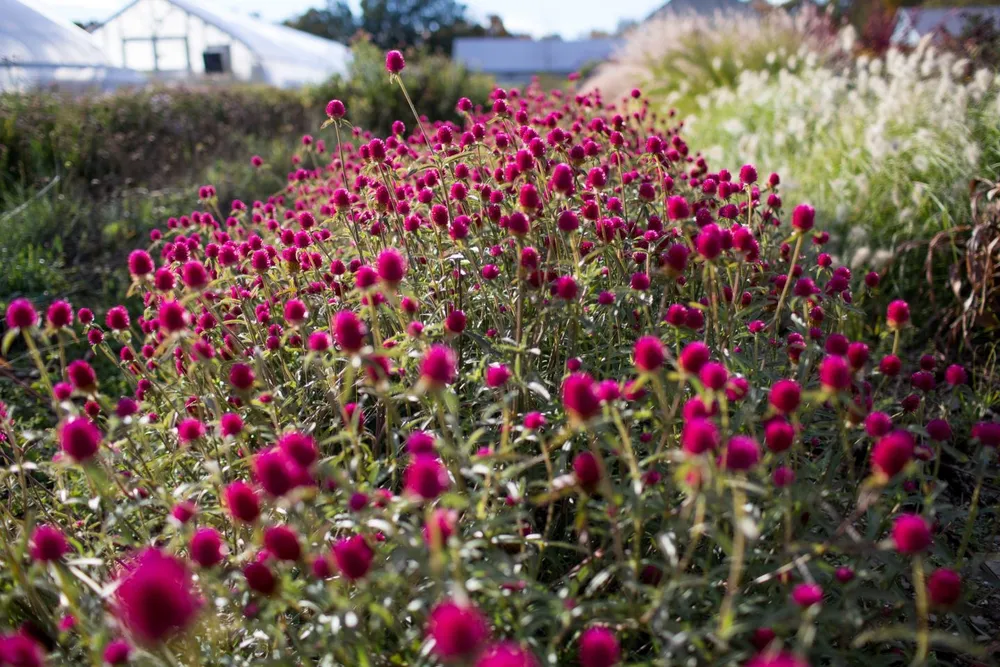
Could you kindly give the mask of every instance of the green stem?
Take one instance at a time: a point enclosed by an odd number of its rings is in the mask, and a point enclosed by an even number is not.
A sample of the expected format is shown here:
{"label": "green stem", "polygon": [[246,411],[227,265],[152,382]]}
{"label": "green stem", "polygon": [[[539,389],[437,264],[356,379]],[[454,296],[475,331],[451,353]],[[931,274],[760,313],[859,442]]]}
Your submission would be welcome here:
{"label": "green stem", "polygon": [[778,335],[779,331],[780,315],[792,281],[794,272],[803,241],[804,235],[799,233],[793,252],[790,266],[776,309],[774,323],[774,334]]}

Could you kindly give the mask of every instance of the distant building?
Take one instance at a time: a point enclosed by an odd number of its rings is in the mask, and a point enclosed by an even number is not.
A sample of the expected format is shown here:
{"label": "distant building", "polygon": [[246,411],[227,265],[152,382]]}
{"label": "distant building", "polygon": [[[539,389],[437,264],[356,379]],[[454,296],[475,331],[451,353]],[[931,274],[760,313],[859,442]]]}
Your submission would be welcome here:
{"label": "distant building", "polygon": [[695,14],[705,16],[711,16],[718,12],[725,13],[751,11],[751,5],[749,1],[739,0],[669,0],[664,5],[650,14],[649,19],[658,18],[671,13],[680,14]]}
{"label": "distant building", "polygon": [[120,86],[142,84],[145,78],[136,72],[113,67],[100,47],[88,33],[61,17],[51,15],[15,0],[0,0],[0,91],[22,91],[42,88],[76,92],[95,90],[110,90]]}
{"label": "distant building", "polygon": [[169,80],[214,79],[266,83],[280,87],[292,87],[321,82],[333,75],[345,73],[350,60],[350,50],[342,44],[287,27],[221,9],[216,4],[198,0],[133,0],[92,32],[111,63],[148,73],[155,78]]}
{"label": "distant building", "polygon": [[535,75],[567,76],[587,65],[607,60],[622,43],[621,39],[605,38],[565,41],[558,39],[535,40],[514,38],[457,38],[454,43],[453,58],[470,69],[492,75],[499,82],[507,84],[525,84]]}
{"label": "distant building", "polygon": [[932,8],[904,8],[897,11],[897,23],[893,37],[894,42],[904,44],[914,44],[926,35],[944,32],[953,36],[959,35],[970,20],[980,19],[991,21],[1000,28],[1000,6],[983,6],[981,7]]}

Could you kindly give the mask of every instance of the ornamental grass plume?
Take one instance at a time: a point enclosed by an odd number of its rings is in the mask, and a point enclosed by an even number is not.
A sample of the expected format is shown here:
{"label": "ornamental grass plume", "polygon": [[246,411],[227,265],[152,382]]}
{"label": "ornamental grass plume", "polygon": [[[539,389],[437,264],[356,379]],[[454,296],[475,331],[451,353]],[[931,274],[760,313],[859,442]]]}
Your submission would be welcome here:
{"label": "ornamental grass plume", "polygon": [[[620,98],[527,86],[459,103],[456,119],[398,118],[385,138],[351,125],[349,109],[331,104],[325,134],[297,144],[283,188],[230,203],[208,186],[127,261],[134,299],[95,313],[55,298],[7,305],[5,341],[23,402],[0,409],[8,551],[0,550],[0,583],[17,608],[8,615],[62,628],[56,642],[37,632],[52,665],[98,659],[115,640],[149,663],[288,661],[360,664],[378,654],[386,663],[439,665],[645,664],[667,655],[730,667],[752,664],[871,664],[887,655],[944,660],[979,650],[957,630],[983,592],[970,564],[985,551],[992,513],[974,510],[991,499],[998,432],[986,368],[917,338],[917,329],[886,318],[892,276],[873,281],[841,264],[823,227],[829,211],[817,205],[812,224],[784,204],[786,181],[739,161],[731,169],[686,142],[686,125],[649,107],[641,93]],[[895,572],[878,585],[893,613],[857,601],[873,572]],[[391,73],[375,68],[402,95],[418,64]],[[7,634],[1,642],[30,655],[36,646]],[[823,641],[797,642],[803,622]],[[920,637],[958,636],[945,649]]]}

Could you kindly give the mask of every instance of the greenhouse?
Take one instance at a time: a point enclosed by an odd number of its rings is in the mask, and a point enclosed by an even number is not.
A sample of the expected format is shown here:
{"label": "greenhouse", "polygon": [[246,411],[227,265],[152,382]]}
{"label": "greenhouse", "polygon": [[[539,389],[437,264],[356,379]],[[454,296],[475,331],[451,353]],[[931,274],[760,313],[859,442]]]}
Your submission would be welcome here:
{"label": "greenhouse", "polygon": [[0,0],[0,91],[21,91],[42,88],[66,90],[112,89],[125,85],[141,84],[145,78],[136,72],[112,65],[99,46],[88,33],[69,22],[28,6],[17,0]]}
{"label": "greenhouse", "polygon": [[324,81],[332,75],[344,73],[350,60],[350,50],[342,44],[255,18],[184,0],[135,0],[99,26],[93,33],[107,57],[114,64],[147,73],[159,80],[201,80],[257,82],[288,88]]}

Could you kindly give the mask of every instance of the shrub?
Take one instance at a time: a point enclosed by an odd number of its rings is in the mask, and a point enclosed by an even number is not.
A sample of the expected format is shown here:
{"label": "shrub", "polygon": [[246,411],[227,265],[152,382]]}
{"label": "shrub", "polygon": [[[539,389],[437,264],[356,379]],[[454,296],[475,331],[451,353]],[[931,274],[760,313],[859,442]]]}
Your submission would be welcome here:
{"label": "shrub", "polygon": [[[310,93],[320,100],[341,99],[350,110],[350,120],[353,125],[383,136],[393,134],[393,121],[413,118],[408,103],[386,79],[383,55],[376,46],[362,39],[352,43],[353,60],[345,77],[336,77]],[[462,96],[484,101],[494,85],[489,76],[473,72],[443,55],[422,54],[417,58],[409,58],[415,62],[406,72],[411,84],[409,88],[415,106],[426,117],[436,121],[461,121],[461,116],[456,112],[455,103]]]}
{"label": "shrub", "polygon": [[794,16],[784,11],[701,14],[673,13],[645,22],[629,34],[620,50],[588,80],[584,88],[598,90],[609,100],[620,98],[633,88],[640,88],[652,99],[686,114],[696,110],[698,96],[718,88],[734,88],[742,72],[777,71],[789,67],[790,58],[800,59],[811,53],[824,59],[837,57],[840,53],[835,29],[828,18],[811,5],[807,5]]}
{"label": "shrub", "polygon": [[218,88],[154,88],[103,95],[75,97],[46,93],[0,95],[0,195],[5,202],[22,191],[38,189],[56,174],[84,184],[91,195],[104,195],[138,185],[155,188],[171,185],[196,176],[206,164],[218,159],[245,155],[248,137],[284,137],[310,126],[322,107],[312,105],[301,93],[254,86],[229,86]]}
{"label": "shrub", "polygon": [[[739,157],[773,165],[790,174],[787,191],[816,204],[822,223],[834,236],[834,249],[854,269],[886,268],[888,261],[912,244],[926,243],[935,233],[970,224],[968,183],[975,175],[995,178],[1000,134],[997,111],[997,88],[994,74],[985,69],[972,73],[964,62],[947,53],[939,53],[926,42],[909,54],[891,49],[882,60],[860,57],[846,70],[826,67],[812,59],[779,73],[745,72],[734,90],[719,89],[702,97],[702,109],[688,126],[689,135],[717,159],[730,160]],[[893,265],[899,288],[921,303],[925,245]]]}
{"label": "shrub", "polygon": [[[69,663],[130,652],[153,664],[290,662],[430,664],[613,664],[661,661],[732,665],[865,664],[983,652],[959,633],[977,598],[975,571],[994,511],[987,502],[1000,432],[977,388],[996,381],[987,368],[947,369],[949,357],[911,349],[907,304],[876,313],[877,275],[861,279],[826,256],[811,206],[784,207],[778,179],[746,165],[736,178],[696,157],[675,130],[647,130],[641,99],[619,116],[585,97],[497,90],[490,111],[399,136],[342,144],[331,163],[293,170],[283,191],[249,204],[221,200],[213,186],[201,187],[199,210],[169,224],[129,263],[146,309],[136,318],[79,313],[71,326],[57,328],[24,299],[7,305],[5,347],[22,340],[54,415],[50,429],[24,430],[7,414],[0,424],[4,456],[3,610],[12,632],[0,648]],[[64,344],[85,334],[95,354],[118,360],[131,395],[106,394],[108,379],[77,363],[69,372]]]}
{"label": "shrub", "polygon": [[[89,187],[73,177],[61,177],[39,191],[15,188],[6,192],[9,210],[0,215],[0,253],[6,269],[0,277],[0,299],[11,299],[21,296],[49,299],[60,295],[102,306],[123,299],[131,281],[123,264],[130,248],[190,200],[194,188],[151,190],[147,188],[126,188],[105,196],[95,194]],[[268,155],[268,161],[255,168],[244,155],[237,161],[203,159],[203,169],[192,170],[214,182],[222,194],[230,199],[250,196],[254,191],[280,189],[288,173],[286,167],[291,160],[310,160],[317,147],[296,149],[285,140],[267,141],[247,139],[242,142],[246,149]]]}

